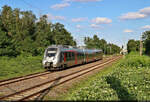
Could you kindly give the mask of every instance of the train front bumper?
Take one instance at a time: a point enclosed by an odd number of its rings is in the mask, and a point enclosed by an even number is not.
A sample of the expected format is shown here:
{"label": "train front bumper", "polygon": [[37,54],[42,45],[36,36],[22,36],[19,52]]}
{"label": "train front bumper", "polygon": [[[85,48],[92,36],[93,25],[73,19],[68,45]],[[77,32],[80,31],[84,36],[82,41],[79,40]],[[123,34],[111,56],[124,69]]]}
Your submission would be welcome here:
{"label": "train front bumper", "polygon": [[53,63],[54,62],[45,62],[44,64],[43,62],[43,67],[46,68],[53,68],[60,67],[58,65]]}
{"label": "train front bumper", "polygon": [[45,68],[49,67],[53,67],[53,63],[51,62],[45,62],[45,64],[43,65]]}

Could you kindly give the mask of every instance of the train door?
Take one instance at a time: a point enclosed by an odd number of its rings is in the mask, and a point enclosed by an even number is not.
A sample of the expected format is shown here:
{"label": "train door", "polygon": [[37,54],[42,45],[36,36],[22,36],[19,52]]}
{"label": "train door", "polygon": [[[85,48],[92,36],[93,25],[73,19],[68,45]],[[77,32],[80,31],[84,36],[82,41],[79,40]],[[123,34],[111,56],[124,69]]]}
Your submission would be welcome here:
{"label": "train door", "polygon": [[67,64],[68,66],[72,66],[72,57],[71,52],[67,52]]}
{"label": "train door", "polygon": [[78,64],[82,63],[81,62],[80,52],[79,54],[78,52]]}
{"label": "train door", "polygon": [[64,55],[62,51],[60,54],[60,63],[63,64],[64,62]]}
{"label": "train door", "polygon": [[78,64],[77,53],[78,52],[74,52],[75,56],[75,64]]}
{"label": "train door", "polygon": [[88,53],[86,53],[86,61],[88,64]]}
{"label": "train door", "polygon": [[73,65],[77,64],[75,62],[75,52],[72,52],[72,65]]}
{"label": "train door", "polygon": [[79,53],[79,64],[82,64],[82,55],[83,54]]}
{"label": "train door", "polygon": [[70,64],[71,66],[74,65],[73,54],[73,52],[70,52]]}
{"label": "train door", "polygon": [[84,63],[86,63],[86,55],[84,51],[83,58]]}
{"label": "train door", "polygon": [[66,56],[67,58],[65,51],[63,54],[64,64],[66,64]]}
{"label": "train door", "polygon": [[69,53],[68,52],[64,52],[66,53],[66,62],[67,66],[70,66],[69,55]]}

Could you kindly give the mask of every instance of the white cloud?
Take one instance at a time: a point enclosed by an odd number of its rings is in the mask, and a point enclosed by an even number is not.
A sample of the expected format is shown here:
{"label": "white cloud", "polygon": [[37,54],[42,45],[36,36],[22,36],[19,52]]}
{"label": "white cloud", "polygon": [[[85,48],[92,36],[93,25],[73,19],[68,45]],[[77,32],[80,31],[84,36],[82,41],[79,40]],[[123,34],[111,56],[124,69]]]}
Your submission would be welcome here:
{"label": "white cloud", "polygon": [[56,4],[51,6],[52,9],[60,9],[70,6],[70,4],[68,3],[62,3],[60,4]]}
{"label": "white cloud", "polygon": [[93,19],[92,22],[98,24],[108,24],[112,22],[112,20],[104,17],[97,17]]}
{"label": "white cloud", "polygon": [[73,0],[71,0],[63,0],[63,2],[69,2]]}
{"label": "white cloud", "polygon": [[74,18],[73,17],[72,22],[81,22],[87,20],[87,18]]}
{"label": "white cloud", "polygon": [[96,24],[91,24],[90,27],[93,28],[99,29],[102,28],[102,27]]}
{"label": "white cloud", "polygon": [[123,14],[120,18],[120,19],[125,20],[135,19],[139,19],[147,17],[147,15],[139,13],[140,12],[130,12],[126,14]]}
{"label": "white cloud", "polygon": [[84,28],[80,25],[76,25],[76,28],[79,29]]}
{"label": "white cloud", "polygon": [[142,9],[141,9],[136,12],[129,12],[120,16],[119,18],[123,20],[129,20],[140,19],[145,18],[149,16],[150,16],[150,7],[146,7]]}
{"label": "white cloud", "polygon": [[150,15],[150,7],[145,7],[147,8],[140,9],[139,12],[146,15]]}
{"label": "white cloud", "polygon": [[103,1],[101,0],[73,0],[71,1],[80,2],[94,2]]}
{"label": "white cloud", "polygon": [[140,28],[144,29],[150,29],[150,25],[146,25]]}
{"label": "white cloud", "polygon": [[65,20],[65,17],[63,16],[55,16],[51,14],[47,14],[49,20]]}
{"label": "white cloud", "polygon": [[98,2],[103,0],[62,0],[66,2],[72,2],[70,1],[77,2]]}
{"label": "white cloud", "polygon": [[128,29],[124,30],[123,32],[127,33],[131,33],[135,31]]}

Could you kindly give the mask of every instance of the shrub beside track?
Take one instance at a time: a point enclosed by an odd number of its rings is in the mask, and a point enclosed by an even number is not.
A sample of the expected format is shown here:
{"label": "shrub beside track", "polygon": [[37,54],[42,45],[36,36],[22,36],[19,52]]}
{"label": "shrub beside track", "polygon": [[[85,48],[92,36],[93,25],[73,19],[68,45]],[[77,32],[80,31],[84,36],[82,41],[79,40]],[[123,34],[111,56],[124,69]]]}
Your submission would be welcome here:
{"label": "shrub beside track", "polygon": [[22,56],[19,56],[15,58],[5,57],[0,57],[0,80],[8,79],[11,78],[15,77],[22,76],[30,74],[44,71],[46,69],[43,69],[42,65],[41,61],[42,63],[42,56],[33,56],[35,57],[30,56],[26,57]]}
{"label": "shrub beside track", "polygon": [[134,53],[127,55],[125,58],[115,65],[109,68],[111,69],[109,73],[101,75],[102,71],[93,78],[80,87],[76,88],[76,90],[72,90],[70,94],[67,96],[66,100],[150,100],[150,59],[148,56],[144,56],[140,57],[140,56]]}

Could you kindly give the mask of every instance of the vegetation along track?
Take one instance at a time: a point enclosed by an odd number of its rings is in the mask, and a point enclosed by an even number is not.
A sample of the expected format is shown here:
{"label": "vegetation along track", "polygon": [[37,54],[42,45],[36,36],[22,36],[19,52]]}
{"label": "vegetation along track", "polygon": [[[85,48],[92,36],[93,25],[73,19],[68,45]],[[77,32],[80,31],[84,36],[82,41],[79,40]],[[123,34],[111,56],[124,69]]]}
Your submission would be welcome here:
{"label": "vegetation along track", "polygon": [[52,80],[50,80],[46,82],[39,84],[29,88],[24,89],[20,91],[7,95],[0,97],[0,100],[19,100],[17,101],[22,100],[26,100],[38,95],[38,94],[43,92],[55,86],[57,86],[71,80],[83,75],[87,73],[92,71],[93,70],[100,68],[103,66],[115,61],[116,60],[121,58],[121,56],[116,56],[118,57],[114,57],[109,59],[103,63],[97,64],[89,67],[85,69],[82,69],[77,71],[63,76],[58,76],[60,77],[55,78]]}

